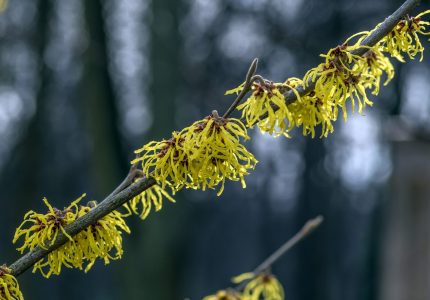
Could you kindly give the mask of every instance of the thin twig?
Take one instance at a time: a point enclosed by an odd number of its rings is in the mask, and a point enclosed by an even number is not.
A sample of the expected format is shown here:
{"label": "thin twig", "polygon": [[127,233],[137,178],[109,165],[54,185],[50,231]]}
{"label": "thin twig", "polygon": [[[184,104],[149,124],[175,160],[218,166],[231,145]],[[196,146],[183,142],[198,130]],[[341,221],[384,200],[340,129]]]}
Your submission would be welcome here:
{"label": "thin twig", "polygon": [[251,64],[248,70],[245,81],[244,87],[231,105],[228,109],[223,116],[223,118],[227,118],[234,110],[239,104],[240,102],[243,98],[251,89],[252,84],[253,80],[252,80],[255,73],[257,69],[258,61],[256,57]]}
{"label": "thin twig", "polygon": [[[119,187],[89,212],[72,223],[65,227],[65,231],[72,237],[116,209],[134,197],[138,195],[155,184],[155,180],[151,177],[144,178],[127,186],[130,182],[125,179],[126,183],[121,183]],[[34,265],[38,261],[67,242],[68,238],[62,233],[59,233],[54,243],[46,249],[38,247],[28,252],[16,261],[10,265],[12,275],[18,276]],[[384,37],[384,35],[391,31],[400,19],[407,15],[421,0],[407,0],[398,10],[389,17],[367,38],[362,42],[371,47]],[[251,82],[257,66],[257,62],[255,59],[248,72],[247,76]],[[238,104],[246,93],[240,98],[236,99],[224,116],[228,117]],[[305,88],[301,86],[297,89],[300,95],[304,95],[313,89],[313,85],[311,84]],[[295,101],[297,96],[291,91],[285,95],[287,103],[291,103]]]}
{"label": "thin twig", "polygon": [[[291,238],[287,241],[279,248],[259,265],[252,272],[255,277],[262,273],[266,272],[287,252],[296,245],[320,226],[323,221],[323,217],[320,215],[315,218],[307,221],[303,227]],[[237,291],[241,291],[251,279],[246,280],[233,289]]]}
{"label": "thin twig", "polygon": [[282,246],[266,259],[258,266],[257,266],[253,272],[255,274],[259,274],[271,268],[272,265],[278,260],[288,251],[296,245],[315,230],[315,229],[319,227],[323,221],[323,216],[317,216],[317,217],[306,222],[299,232],[298,232],[290,239],[282,245]]}
{"label": "thin twig", "polygon": [[107,198],[113,196],[117,194],[129,186],[139,178],[143,178],[144,176],[143,171],[138,169],[138,165],[136,163],[131,166],[129,171],[127,175],[124,179],[114,190]]}

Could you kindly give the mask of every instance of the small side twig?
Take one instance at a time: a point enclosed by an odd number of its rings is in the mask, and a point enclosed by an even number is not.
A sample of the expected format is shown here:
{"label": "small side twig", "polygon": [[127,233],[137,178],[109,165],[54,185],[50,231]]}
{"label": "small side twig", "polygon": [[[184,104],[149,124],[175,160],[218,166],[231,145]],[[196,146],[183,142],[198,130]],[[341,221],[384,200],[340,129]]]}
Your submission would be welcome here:
{"label": "small side twig", "polygon": [[225,113],[224,112],[223,118],[227,118],[234,110],[239,104],[240,102],[243,98],[251,89],[252,84],[254,75],[257,69],[258,61],[256,57],[251,64],[246,76],[245,82],[244,86],[242,90],[228,109]]}
{"label": "small side twig", "polygon": [[138,165],[136,163],[132,165],[131,166],[127,175],[124,179],[111,193],[107,198],[111,197],[117,194],[135,182],[136,179],[140,178],[144,178],[144,175],[142,170],[138,169]]}
{"label": "small side twig", "polygon": [[[272,266],[275,263],[287,252],[296,245],[320,226],[323,221],[323,217],[320,215],[312,219],[307,221],[301,229],[291,238],[287,241],[279,248],[259,265],[253,270],[254,277],[260,274],[268,271]],[[252,278],[243,282],[236,287],[235,290],[239,291],[243,290],[246,285]]]}
{"label": "small side twig", "polygon": [[315,230],[315,229],[319,227],[323,221],[323,217],[320,215],[315,218],[308,221],[305,224],[293,237],[286,242],[271,255],[266,259],[258,266],[257,266],[253,272],[254,274],[258,274],[263,272],[267,270],[288,251],[296,245]]}

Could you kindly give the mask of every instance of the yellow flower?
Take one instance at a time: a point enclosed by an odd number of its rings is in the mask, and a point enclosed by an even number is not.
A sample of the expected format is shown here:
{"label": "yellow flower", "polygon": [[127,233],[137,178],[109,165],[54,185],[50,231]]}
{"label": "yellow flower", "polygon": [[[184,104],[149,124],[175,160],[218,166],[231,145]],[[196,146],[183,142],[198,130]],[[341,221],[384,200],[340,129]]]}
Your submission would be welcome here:
{"label": "yellow flower", "polygon": [[[242,110],[242,118],[245,119],[247,127],[252,127],[257,124],[262,132],[267,132],[272,135],[277,136],[283,135],[288,137],[288,131],[293,128],[291,120],[292,117],[286,104],[283,93],[293,88],[287,82],[283,83],[275,83],[267,81],[261,82],[262,81],[252,83],[252,94],[245,102],[236,107],[238,110]],[[240,93],[243,88],[243,83],[240,87],[227,91],[226,94],[236,93]]]}
{"label": "yellow flower", "polygon": [[82,253],[77,249],[72,241],[69,241],[62,246],[55,250],[51,252],[45,257],[37,262],[33,267],[32,273],[39,271],[43,277],[48,278],[53,274],[58,275],[60,274],[63,266],[69,268],[82,268]]}
{"label": "yellow flower", "polygon": [[163,189],[167,186],[171,186],[173,194],[183,187],[197,189],[216,188],[221,182],[221,188],[218,195],[222,193],[225,180],[240,180],[245,188],[244,176],[248,174],[248,169],[254,168],[257,162],[253,155],[240,143],[240,139],[249,140],[245,126],[240,120],[232,118],[222,118],[216,113],[194,123],[180,132],[174,132],[171,139],[160,142],[151,142],[135,151],[139,155],[132,163],[142,162],[142,169],[146,176],[152,176]]}
{"label": "yellow flower", "polygon": [[[107,215],[77,234],[74,238],[75,250],[81,252],[83,260],[88,263],[84,271],[87,272],[92,268],[97,258],[103,259],[105,265],[110,263],[110,260],[116,260],[121,258],[123,253],[122,244],[122,232],[130,233],[130,230],[120,213],[116,211],[113,211]],[[93,201],[90,206],[81,206],[79,210],[78,217],[82,217],[97,205]]]}
{"label": "yellow flower", "polygon": [[357,46],[348,46],[346,43],[329,50],[327,54],[320,55],[325,58],[325,62],[310,70],[305,75],[303,81],[307,85],[310,81],[315,82],[315,86],[314,90],[318,97],[332,98],[334,93],[343,88],[343,83],[353,72],[352,66],[360,62],[365,60],[363,57],[351,54],[352,50],[357,48]]}
{"label": "yellow flower", "polygon": [[11,270],[7,267],[5,265],[1,265],[3,266],[0,266],[0,300],[22,300],[24,299],[17,280],[14,276],[10,274]]}
{"label": "yellow flower", "polygon": [[[352,51],[363,47],[360,44],[363,39],[370,33],[366,31],[364,32],[360,32],[348,38],[343,44],[331,49],[325,54],[319,54],[326,60],[315,68],[313,68],[306,73],[302,81],[307,85],[310,81],[314,82],[317,81],[316,85],[320,85],[320,87],[315,86],[315,89],[321,89],[322,86],[332,86],[331,82],[336,81],[337,76],[338,77],[346,76],[352,72],[351,66],[365,59],[363,57],[352,53]],[[357,41],[351,45],[347,44],[356,37],[360,37]]]}
{"label": "yellow flower", "polygon": [[110,260],[120,258],[123,252],[122,247],[122,231],[129,233],[130,231],[119,212],[114,211],[99,220],[94,224],[88,227],[73,238],[65,232],[64,227],[90,211],[94,205],[90,206],[78,206],[78,204],[85,195],[74,201],[67,207],[61,210],[52,207],[45,198],[44,201],[48,209],[48,213],[42,214],[31,211],[25,215],[24,220],[21,225],[17,228],[13,241],[15,244],[22,236],[24,239],[24,244],[17,249],[22,253],[27,250],[32,250],[36,247],[41,247],[45,249],[54,244],[59,232],[63,233],[68,237],[69,241],[40,260],[33,267],[33,273],[39,270],[44,277],[49,278],[52,274],[56,275],[60,274],[62,267],[82,269],[84,264],[87,263],[85,271],[90,269],[98,257],[102,258],[106,265]]}
{"label": "yellow flower", "polygon": [[128,216],[132,214],[137,214],[143,221],[148,216],[151,211],[152,207],[154,206],[156,212],[162,209],[162,203],[164,197],[171,202],[175,204],[175,200],[169,195],[169,193],[157,185],[155,185],[140,194],[135,197],[123,206],[127,209],[127,213],[122,216]]}
{"label": "yellow flower", "polygon": [[189,162],[188,157],[183,148],[184,137],[181,134],[188,129],[184,129],[181,133],[173,131],[171,139],[160,141],[162,142],[153,141],[145,145],[141,148],[135,151],[139,156],[130,163],[134,164],[140,162],[142,163],[142,170],[147,177],[152,176],[163,189],[168,185],[172,188],[173,194],[184,186],[191,188],[196,188],[196,184],[192,180],[191,171],[189,167]]}
{"label": "yellow flower", "polygon": [[16,250],[22,253],[27,249],[31,250],[38,246],[45,249],[54,243],[59,231],[63,232],[71,241],[73,239],[64,231],[64,226],[69,224],[75,220],[78,209],[78,203],[85,195],[85,194],[74,201],[66,208],[59,210],[51,206],[46,198],[42,200],[48,208],[48,213],[44,214],[37,213],[33,211],[28,212],[24,217],[24,220],[16,231],[13,239],[13,243],[16,243],[19,238],[23,236],[24,238],[24,244]]}
{"label": "yellow flower", "polygon": [[[51,206],[46,198],[42,199],[48,208],[47,214],[42,214],[31,211],[26,214],[23,221],[16,231],[12,242],[15,243],[23,236],[24,241],[23,245],[16,249],[21,253],[27,250],[33,250],[36,246],[45,249],[54,243],[59,232],[67,236],[70,241],[63,246],[54,251],[50,252],[47,256],[38,261],[33,267],[33,272],[40,271],[44,277],[50,277],[51,274],[59,274],[63,265],[69,267],[75,266],[75,262],[77,258],[78,253],[69,249],[74,247],[68,243],[73,243],[73,238],[65,232],[64,227],[72,222],[76,219],[78,211],[78,202],[86,195],[84,194],[63,210],[59,210]],[[44,271],[45,267],[48,267],[48,272]]]}
{"label": "yellow flower", "polygon": [[395,74],[393,65],[387,57],[383,53],[378,45],[370,48],[363,56],[364,60],[358,61],[354,68],[354,74],[363,74],[368,80],[364,84],[366,88],[373,88],[372,95],[378,95],[379,91],[380,83],[381,78],[384,73],[386,74],[386,79],[383,85],[387,85],[393,78]]}
{"label": "yellow flower", "polygon": [[195,122],[184,134],[184,149],[188,156],[190,171],[190,175],[194,183],[203,190],[209,188],[213,189],[221,183],[221,187],[217,194],[218,196],[222,193],[226,179],[236,181],[240,180],[244,189],[246,187],[244,176],[249,174],[248,170],[254,168],[257,162],[255,158],[241,143],[241,139],[245,140],[249,139],[246,128],[240,120],[232,118],[221,118],[215,110],[211,115],[202,120]]}
{"label": "yellow flower", "polygon": [[341,84],[340,88],[334,91],[333,96],[337,101],[338,105],[342,106],[344,120],[346,121],[347,117],[346,106],[346,102],[348,99],[351,100],[352,105],[352,109],[353,113],[355,109],[355,102],[357,101],[359,107],[358,111],[361,115],[363,108],[367,105],[372,106],[373,102],[368,99],[366,92],[366,86],[376,83],[372,79],[369,74],[364,74],[354,75],[350,74]]}
{"label": "yellow flower", "polygon": [[321,137],[327,137],[329,133],[333,132],[334,128],[332,122],[337,121],[337,104],[326,97],[317,96],[315,92],[312,92],[302,97],[299,100],[292,103],[288,106],[293,116],[294,123],[298,127],[302,126],[302,132],[304,136],[309,134],[313,137],[315,137],[315,127],[321,125]]}
{"label": "yellow flower", "polygon": [[8,2],[10,1],[6,0],[0,0],[0,13],[3,13],[8,7]]}
{"label": "yellow flower", "polygon": [[244,82],[237,87],[226,91],[225,94],[226,95],[230,95],[234,94],[239,95],[243,89],[245,85],[245,82]]}
{"label": "yellow flower", "polygon": [[233,290],[221,290],[216,293],[217,294],[207,296],[202,299],[204,300],[241,300],[243,299],[240,294]]}
{"label": "yellow flower", "polygon": [[245,273],[234,278],[233,277],[233,282],[238,283],[243,282],[241,281],[249,280],[246,284],[243,291],[242,298],[244,300],[257,300],[261,299],[270,300],[284,300],[284,291],[282,286],[275,276],[267,273],[256,275],[252,273]]}
{"label": "yellow flower", "polygon": [[430,10],[426,10],[415,17],[408,17],[400,21],[392,31],[379,42],[382,50],[390,53],[392,57],[394,57],[400,61],[405,62],[404,58],[402,54],[407,54],[410,59],[414,59],[417,54],[420,53],[420,61],[422,61],[423,57],[424,48],[421,43],[419,35],[430,35],[430,32],[426,29],[430,24],[430,22],[421,20],[421,17],[430,13]]}
{"label": "yellow flower", "polygon": [[[388,59],[382,54],[378,47],[372,48],[366,47],[360,45],[361,41],[370,33],[366,32],[361,32],[352,36],[343,44],[332,49],[326,54],[320,55],[325,58],[325,62],[312,69],[305,74],[303,81],[306,85],[310,82],[315,82],[314,91],[289,106],[291,112],[296,126],[303,125],[303,135],[310,134],[314,137],[315,133],[314,127],[320,124],[322,125],[322,132],[321,136],[327,137],[329,133],[333,132],[333,127],[332,122],[337,121],[338,111],[340,107],[343,112],[343,116],[346,122],[347,116],[347,100],[351,101],[353,112],[358,102],[358,112],[362,113],[364,106],[373,104],[368,98],[366,91],[368,89],[373,90],[372,93],[376,95],[379,91],[380,79],[383,73],[387,73],[387,79],[385,84],[389,82],[395,74],[392,66]],[[351,51],[364,47],[368,50],[364,57],[353,54]],[[360,37],[351,47],[347,43],[356,37]]]}

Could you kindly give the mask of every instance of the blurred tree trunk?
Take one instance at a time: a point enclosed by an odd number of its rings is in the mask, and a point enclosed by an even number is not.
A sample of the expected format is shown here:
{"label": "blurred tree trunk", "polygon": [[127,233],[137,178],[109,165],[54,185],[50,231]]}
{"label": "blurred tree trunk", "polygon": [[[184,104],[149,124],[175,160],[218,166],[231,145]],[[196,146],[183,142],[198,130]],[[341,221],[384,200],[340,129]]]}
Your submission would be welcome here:
{"label": "blurred tree trunk", "polygon": [[[39,78],[37,94],[35,96],[35,112],[13,153],[3,172],[8,175],[4,177],[3,185],[1,189],[2,194],[7,196],[1,199],[8,202],[7,209],[2,209],[1,219],[5,224],[2,231],[9,236],[0,235],[3,242],[10,241],[12,235],[25,212],[34,207],[34,202],[41,200],[42,194],[42,190],[47,180],[46,175],[49,175],[49,166],[47,158],[53,149],[49,147],[49,140],[47,123],[46,121],[49,110],[47,106],[49,81],[52,75],[44,59],[47,48],[50,33],[49,24],[52,13],[52,1],[40,0],[37,7],[38,11],[36,27],[34,31],[33,41],[34,49],[37,55],[37,63]],[[26,290],[26,294],[31,294],[36,300],[44,297],[45,293],[29,282],[38,282],[39,278],[31,279],[28,277],[22,276],[19,283],[23,286],[27,286]],[[4,250],[3,257],[16,258],[18,254],[10,243]],[[7,253],[8,250],[14,253]]]}
{"label": "blurred tree trunk", "polygon": [[[152,13],[150,57],[152,81],[150,87],[151,109],[154,120],[150,132],[151,138],[158,139],[168,138],[175,126],[175,114],[177,110],[175,101],[178,95],[180,54],[179,11],[181,1],[175,0],[163,0],[161,1],[152,1]],[[177,223],[179,219],[178,211],[170,211],[166,209],[172,205],[166,202],[162,214],[155,215],[144,229],[144,240],[142,244],[142,250],[145,254],[144,259],[144,266],[146,270],[143,275],[144,298],[151,299],[169,300],[177,298],[179,293],[176,286],[178,279],[175,266],[177,257],[178,243],[173,242],[179,237],[175,234],[177,230]]]}
{"label": "blurred tree trunk", "polygon": [[[18,145],[17,145],[11,160],[5,169],[5,173],[8,174],[8,169],[17,170],[22,170],[22,172],[16,173],[9,177],[11,181],[6,180],[5,189],[11,189],[11,193],[18,199],[25,199],[25,201],[16,201],[14,209],[21,212],[28,209],[28,203],[33,202],[40,192],[41,185],[45,179],[38,175],[43,174],[44,164],[44,159],[50,153],[45,153],[50,150],[46,145],[46,132],[47,96],[48,84],[51,74],[45,62],[44,57],[49,38],[49,21],[52,9],[50,1],[39,1],[38,12],[37,30],[35,30],[34,43],[38,59],[39,81],[39,86],[36,97],[35,112],[28,125],[27,129]],[[22,183],[25,183],[25,189],[22,188]]]}
{"label": "blurred tree trunk", "polygon": [[[328,175],[323,167],[323,163],[327,153],[325,146],[321,139],[314,139],[306,138],[304,153],[305,165],[305,170],[303,174],[303,178],[304,182],[298,203],[297,212],[298,227],[309,219],[321,214],[326,218],[325,224],[320,228],[318,233],[310,239],[303,242],[301,249],[297,254],[297,258],[298,262],[297,266],[296,278],[298,286],[297,294],[297,299],[321,299],[319,300],[331,299],[329,292],[330,287],[329,282],[330,266],[332,262],[330,260],[330,251],[336,250],[336,243],[330,239],[329,232],[334,229],[329,227],[332,222],[336,222],[333,218],[337,214],[330,214],[331,206],[329,200],[331,196],[330,188],[339,188],[330,185],[327,179]],[[333,39],[337,41],[341,40],[340,36],[344,28],[344,24],[343,15],[339,9],[342,0],[336,0],[332,2],[333,10],[332,20],[327,26],[327,30],[331,30]]]}
{"label": "blurred tree trunk", "polygon": [[96,195],[100,197],[107,195],[120,181],[122,176],[127,172],[126,156],[121,153],[121,141],[118,126],[118,113],[114,95],[112,83],[108,69],[109,63],[105,29],[104,30],[103,8],[101,0],[94,0],[92,1],[84,1],[85,9],[85,17],[88,33],[89,45],[84,55],[85,63],[82,92],[82,105],[86,119],[86,124],[88,128],[90,143],[90,157],[92,176],[94,180]]}
{"label": "blurred tree trunk", "polygon": [[[150,299],[165,300],[178,299],[179,290],[177,286],[179,279],[177,265],[180,261],[178,257],[183,240],[181,239],[180,230],[183,217],[180,206],[180,195],[176,195],[177,204],[173,205],[165,201],[162,211],[158,213],[152,212],[148,218],[143,224],[140,220],[133,226],[134,236],[130,250],[136,252],[131,256],[136,259],[128,262],[130,266],[125,273],[127,282],[126,295],[128,299]],[[160,140],[169,137],[176,126],[175,121],[175,114],[177,110],[176,102],[180,81],[180,48],[179,18],[181,1],[173,0],[164,0],[162,1],[152,1],[152,21],[149,25],[151,30],[150,49],[150,73],[152,80],[150,86],[150,108],[153,119],[152,126],[144,143],[153,139]]]}
{"label": "blurred tree trunk", "polygon": [[[84,33],[87,44],[81,58],[82,66],[82,77],[77,86],[77,103],[75,104],[83,122],[83,135],[82,147],[85,151],[84,157],[88,163],[81,170],[77,170],[72,180],[76,182],[83,177],[89,178],[85,183],[85,190],[91,198],[84,199],[84,202],[95,199],[100,201],[116,187],[128,170],[128,163],[121,150],[121,140],[118,127],[118,111],[111,78],[108,69],[109,63],[103,6],[101,0],[93,0],[91,1],[82,1],[83,9]],[[86,299],[116,299],[119,292],[112,288],[115,278],[111,274],[115,273],[116,264],[110,265],[108,269],[100,264],[100,267],[96,267],[87,275],[64,272],[63,279],[56,287],[61,291],[68,290],[71,281],[79,285],[84,281],[95,288],[85,292]],[[62,299],[76,299],[77,295],[83,294],[75,289],[64,294]]]}
{"label": "blurred tree trunk", "polygon": [[168,138],[172,130],[176,127],[175,120],[176,105],[175,100],[177,99],[180,76],[179,63],[180,65],[180,45],[181,39],[179,31],[179,13],[181,1],[173,0],[164,0],[160,1],[152,1],[152,16],[150,50],[150,58],[152,81],[150,86],[151,110],[154,120],[150,132],[150,137],[155,139]]}
{"label": "blurred tree trunk", "polygon": [[430,258],[430,203],[429,199],[430,191],[430,154],[430,145],[427,141],[412,141],[393,142],[393,171],[388,200],[385,204],[383,235],[380,257],[381,263],[381,277],[380,300],[401,300],[405,299],[418,300],[430,298],[430,269],[428,265]]}
{"label": "blurred tree trunk", "polygon": [[[323,278],[328,280],[327,276],[329,269],[328,247],[330,244],[330,239],[327,219],[325,223],[312,238],[304,241],[300,249],[297,253],[297,269],[295,273],[298,289],[297,294],[297,299],[329,299],[327,291],[329,286]],[[306,163],[305,171],[303,175],[304,181],[302,192],[298,204],[297,213],[298,227],[305,223],[307,220],[320,214],[327,218],[330,210],[330,204],[325,201],[330,198],[328,184],[325,180],[327,175],[322,168],[322,164],[326,154],[326,151],[321,140],[307,139],[305,147],[305,151],[304,155]]]}

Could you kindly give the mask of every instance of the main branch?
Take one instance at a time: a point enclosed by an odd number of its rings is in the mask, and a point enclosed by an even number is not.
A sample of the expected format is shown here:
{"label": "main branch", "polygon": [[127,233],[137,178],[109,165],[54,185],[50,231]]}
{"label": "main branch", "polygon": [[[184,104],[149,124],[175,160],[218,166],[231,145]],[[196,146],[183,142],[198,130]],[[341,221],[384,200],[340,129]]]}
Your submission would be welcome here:
{"label": "main branch", "polygon": [[[111,212],[117,209],[125,203],[157,183],[152,177],[145,178],[133,183],[129,179],[130,174],[115,190],[98,205],[85,215],[81,217],[71,224],[65,227],[66,232],[72,237],[89,226],[93,224]],[[46,249],[38,247],[30,251],[10,265],[12,275],[18,276],[34,265],[38,261],[67,242],[68,238],[63,234],[59,233],[54,243]],[[421,0],[407,0],[404,4],[389,17],[363,41],[362,45],[373,46],[394,28],[396,24],[412,10]],[[306,87],[301,86],[296,89],[300,95],[305,95],[314,89],[314,85],[310,82]],[[288,91],[285,96],[287,103],[291,103],[297,100],[293,91]],[[359,49],[354,53],[360,55],[365,53],[367,49]],[[254,72],[253,67],[257,66],[255,60],[247,77]]]}

